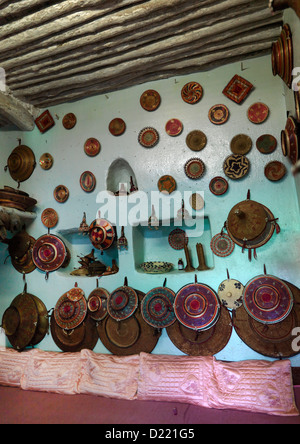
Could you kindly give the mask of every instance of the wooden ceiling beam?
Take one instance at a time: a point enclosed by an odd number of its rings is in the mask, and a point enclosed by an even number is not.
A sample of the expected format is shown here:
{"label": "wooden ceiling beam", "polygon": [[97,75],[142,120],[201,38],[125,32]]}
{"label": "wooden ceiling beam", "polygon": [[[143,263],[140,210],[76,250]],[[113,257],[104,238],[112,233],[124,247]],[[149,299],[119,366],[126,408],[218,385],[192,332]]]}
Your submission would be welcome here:
{"label": "wooden ceiling beam", "polygon": [[32,131],[35,126],[35,121],[40,111],[32,105],[22,101],[12,95],[10,90],[4,92],[0,92],[0,120],[5,122],[16,126],[19,130],[26,131]]}

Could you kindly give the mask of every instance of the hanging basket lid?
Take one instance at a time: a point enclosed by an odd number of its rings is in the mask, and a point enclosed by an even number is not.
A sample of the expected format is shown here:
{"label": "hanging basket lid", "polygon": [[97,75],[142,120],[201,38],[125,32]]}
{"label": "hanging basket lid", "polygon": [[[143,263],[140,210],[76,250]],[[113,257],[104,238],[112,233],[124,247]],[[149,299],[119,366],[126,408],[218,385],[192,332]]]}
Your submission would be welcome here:
{"label": "hanging basket lid", "polygon": [[113,226],[105,219],[100,218],[95,220],[90,224],[89,231],[89,237],[91,242],[94,247],[101,250],[105,250],[109,248],[113,243],[115,239],[115,232]]}
{"label": "hanging basket lid", "polygon": [[60,268],[64,263],[66,259],[67,255],[67,251],[66,247],[64,243],[58,236],[48,234],[40,237],[35,243],[33,247],[32,257],[34,263],[41,271],[50,272],[54,271]]}
{"label": "hanging basket lid", "polygon": [[191,356],[213,356],[223,350],[229,341],[232,333],[232,327],[231,318],[228,310],[223,306],[220,307],[220,316],[217,322],[210,328],[204,331],[196,332],[186,327],[178,321],[177,321],[167,328],[167,333],[170,339],[175,346],[184,353]]}
{"label": "hanging basket lid", "polygon": [[173,324],[176,319],[173,307],[174,302],[175,298],[175,293],[171,289],[164,287],[157,287],[148,292],[145,296],[142,302],[141,307],[141,312],[144,320],[150,325],[156,328],[165,328]]}
{"label": "hanging basket lid", "polygon": [[257,321],[266,324],[274,324],[283,321],[288,316],[292,309],[294,301],[292,292],[288,286],[283,281],[276,277],[271,275],[261,275],[252,279],[246,284],[243,295],[243,301],[244,307],[250,316]]}
{"label": "hanging basket lid", "polygon": [[174,311],[178,321],[188,328],[195,330],[204,330],[213,326],[218,320],[220,312],[220,304],[216,293],[208,286],[204,284],[195,283],[193,284],[189,284],[180,289],[176,295],[174,303]]}
{"label": "hanging basket lid", "polygon": [[107,303],[110,296],[109,292],[103,288],[97,288],[91,292],[88,298],[88,308],[91,318],[97,321],[103,320],[107,315],[108,314],[107,307]]}
{"label": "hanging basket lid", "polygon": [[126,286],[118,288],[112,292],[108,300],[107,308],[109,314],[113,319],[118,320],[123,320],[128,318],[133,315],[138,306],[138,297],[136,291],[130,287]]}
{"label": "hanging basket lid", "polygon": [[257,202],[250,200],[246,200],[239,203],[233,207],[228,216],[227,223],[227,227],[228,231],[236,238],[244,240],[251,240],[257,238],[265,229],[268,221],[268,217],[263,205]]}
{"label": "hanging basket lid", "polygon": [[59,327],[64,329],[69,330],[73,329],[80,325],[84,320],[86,316],[87,312],[87,303],[84,297],[77,301],[71,301],[68,297],[66,292],[58,300],[54,309],[54,314],[55,320]]}
{"label": "hanging basket lid", "polygon": [[220,300],[222,304],[229,309],[236,309],[242,305],[242,298],[244,287],[240,282],[234,279],[226,279],[219,285],[218,290],[218,295]]}

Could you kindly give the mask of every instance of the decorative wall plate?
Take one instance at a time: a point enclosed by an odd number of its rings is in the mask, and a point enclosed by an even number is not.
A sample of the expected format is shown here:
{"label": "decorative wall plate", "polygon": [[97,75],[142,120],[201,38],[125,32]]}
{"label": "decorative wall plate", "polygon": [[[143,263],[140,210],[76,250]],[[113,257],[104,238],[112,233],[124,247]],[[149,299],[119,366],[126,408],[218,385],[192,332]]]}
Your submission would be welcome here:
{"label": "decorative wall plate", "polygon": [[203,149],[206,146],[207,142],[207,138],[205,134],[201,131],[197,130],[194,130],[187,135],[186,142],[187,146],[193,151],[199,151]]}
{"label": "decorative wall plate", "polygon": [[200,179],[203,175],[205,171],[205,166],[202,160],[198,158],[191,158],[185,163],[184,168],[185,174],[191,179],[195,180]]}
{"label": "decorative wall plate", "polygon": [[95,219],[91,224],[89,228],[89,238],[94,247],[101,250],[105,250],[109,248],[113,243],[115,239],[115,231],[112,225],[105,219]]}
{"label": "decorative wall plate", "polygon": [[158,187],[159,191],[165,194],[171,194],[176,188],[176,182],[174,178],[172,176],[168,175],[165,175],[161,177],[158,182]]}
{"label": "decorative wall plate", "polygon": [[56,187],[54,191],[54,197],[56,201],[60,203],[64,203],[68,200],[69,196],[69,191],[67,187],[63,185],[60,185]]}
{"label": "decorative wall plate", "polygon": [[230,235],[241,240],[252,240],[257,238],[265,230],[267,223],[267,214],[263,205],[259,203],[249,199],[240,202],[234,206],[229,212],[226,224],[227,230]]}
{"label": "decorative wall plate", "polygon": [[204,284],[194,283],[196,284],[189,284],[180,289],[176,295],[174,303],[174,311],[178,321],[186,327],[195,330],[205,330],[213,326],[218,320],[220,312],[220,304],[217,295],[211,288]]}
{"label": "decorative wall plate", "polygon": [[250,280],[246,285],[244,290],[243,299],[244,308],[245,308],[249,315],[257,321],[266,324],[274,324],[283,321],[288,316],[292,309],[294,300],[293,295],[289,287],[281,280],[276,277],[269,275],[261,275]]}
{"label": "decorative wall plate", "polygon": [[225,105],[219,104],[214,106],[209,110],[209,112],[208,117],[211,122],[216,125],[220,125],[226,123],[229,118],[229,110]]}
{"label": "decorative wall plate", "polygon": [[83,290],[77,286],[75,286],[75,287],[69,290],[66,294],[67,297],[70,301],[75,302],[79,301],[80,299],[84,298],[85,294]]}
{"label": "decorative wall plate", "polygon": [[282,130],[281,133],[281,144],[282,152],[285,157],[288,155],[287,138],[286,130]]}
{"label": "decorative wall plate", "polygon": [[264,134],[257,139],[256,144],[257,149],[263,154],[269,154],[275,151],[275,150],[277,146],[277,139],[273,136],[269,134]]}
{"label": "decorative wall plate", "polygon": [[108,314],[107,309],[107,303],[110,296],[109,292],[103,288],[98,287],[89,294],[87,305],[88,303],[88,308],[91,318],[97,321],[103,320],[107,315]]}
{"label": "decorative wall plate", "polygon": [[264,173],[267,179],[271,181],[278,181],[282,179],[286,174],[287,171],[285,166],[282,162],[278,161],[273,161],[271,162],[270,162],[265,166]]}
{"label": "decorative wall plate", "polygon": [[239,307],[243,305],[242,299],[244,287],[240,282],[234,279],[227,279],[220,284],[218,288],[218,295],[220,300],[222,304],[229,309],[233,309],[235,310]]}
{"label": "decorative wall plate", "polygon": [[55,125],[55,123],[49,111],[47,110],[43,112],[35,121],[36,124],[41,133],[45,133],[47,131]]}
{"label": "decorative wall plate", "polygon": [[166,123],[165,129],[168,135],[171,136],[177,136],[181,133],[183,129],[183,125],[181,121],[178,119],[173,119],[175,118],[171,119]]}
{"label": "decorative wall plate", "polygon": [[152,111],[156,110],[159,106],[161,102],[161,98],[159,93],[157,91],[153,90],[147,90],[141,95],[140,99],[140,103],[143,109],[147,111]]}
{"label": "decorative wall plate", "polygon": [[65,129],[69,130],[73,128],[76,124],[77,123],[77,119],[75,115],[76,114],[71,113],[67,113],[63,118],[62,123]]}
{"label": "decorative wall plate", "polygon": [[89,157],[93,157],[100,153],[101,148],[101,145],[99,141],[97,139],[93,138],[90,138],[85,142],[84,147],[84,151]]}
{"label": "decorative wall plate", "polygon": [[250,82],[238,75],[235,75],[224,89],[223,92],[224,95],[233,101],[239,104],[245,100],[245,99],[253,88],[253,86]]}
{"label": "decorative wall plate", "polygon": [[242,134],[238,134],[231,140],[230,147],[233,154],[237,154],[244,155],[248,153],[251,150],[252,146],[252,140],[248,135]]}
{"label": "decorative wall plate", "polygon": [[107,309],[110,316],[114,319],[118,321],[124,320],[128,318],[133,315],[136,310],[138,306],[138,297],[136,292],[132,288],[127,286],[123,286],[118,288],[110,294],[107,305]]}
{"label": "decorative wall plate", "polygon": [[46,228],[52,228],[56,226],[58,222],[58,216],[57,212],[53,209],[52,208],[48,208],[43,211],[41,216],[41,220],[43,224]]}
{"label": "decorative wall plate", "polygon": [[292,71],[294,67],[293,65],[294,63],[293,48],[292,35],[291,30],[288,24],[284,24],[283,27],[281,34],[281,38],[283,47],[284,71],[284,75],[283,79],[284,81],[288,86],[290,89],[292,82]]}
{"label": "decorative wall plate", "polygon": [[109,130],[111,134],[115,136],[119,136],[123,134],[125,132],[126,126],[126,125],[123,119],[119,118],[116,118],[112,120],[109,125]]}
{"label": "decorative wall plate", "polygon": [[42,169],[47,170],[49,170],[53,165],[53,159],[52,155],[48,153],[44,153],[40,158],[39,163]]}
{"label": "decorative wall plate", "polygon": [[32,174],[35,168],[36,164],[35,156],[32,150],[28,146],[24,145],[19,145],[13,150],[8,159],[7,164],[11,177],[16,181],[21,182],[26,181]]}
{"label": "decorative wall plate", "polygon": [[139,143],[144,147],[147,148],[151,148],[155,146],[158,143],[159,139],[159,135],[156,129],[155,129],[151,127],[146,127],[140,131],[138,138]]}
{"label": "decorative wall plate", "polygon": [[243,178],[248,172],[250,167],[250,163],[247,157],[242,155],[233,154],[233,155],[227,157],[224,162],[223,166],[224,172],[228,178],[235,180]]}
{"label": "decorative wall plate", "polygon": [[184,248],[184,246],[188,244],[188,238],[185,231],[179,228],[175,228],[177,229],[172,230],[168,238],[169,245],[174,249],[176,250],[180,250]]}
{"label": "decorative wall plate", "polygon": [[268,118],[269,112],[269,107],[263,103],[259,102],[257,102],[250,106],[247,112],[248,118],[252,123],[256,124],[260,124],[264,122]]}
{"label": "decorative wall plate", "polygon": [[33,247],[32,256],[33,261],[37,268],[45,272],[50,272],[54,271],[58,269],[63,265],[65,260],[67,256],[67,251],[66,247],[64,243],[59,237],[52,235],[47,234],[40,237],[35,243]]}
{"label": "decorative wall plate", "polygon": [[141,313],[145,322],[146,322],[153,327],[159,329],[168,327],[174,323],[176,319],[175,314],[173,308],[175,297],[175,293],[171,289],[164,287],[157,287],[148,292],[144,297],[141,306]]}
{"label": "decorative wall plate", "polygon": [[83,191],[90,193],[91,192],[95,189],[96,183],[96,179],[94,175],[94,174],[89,171],[86,171],[81,175],[80,180],[80,185]]}
{"label": "decorative wall plate", "polygon": [[198,103],[201,99],[203,95],[203,89],[201,85],[197,82],[191,81],[193,82],[190,82],[185,85],[184,86],[181,91],[181,96],[183,100],[187,103],[192,104]]}
{"label": "decorative wall plate", "polygon": [[67,297],[67,293],[66,293],[60,297],[55,306],[54,311],[54,317],[56,322],[58,326],[66,330],[71,330],[79,326],[84,320],[87,314],[87,303],[84,297],[77,301],[72,301]]}
{"label": "decorative wall plate", "polygon": [[153,274],[157,274],[170,272],[173,268],[173,264],[168,262],[158,261],[148,261],[150,262],[145,262],[141,264],[141,266],[142,270],[146,273]]}
{"label": "decorative wall plate", "polygon": [[194,193],[190,196],[189,201],[189,202],[191,206],[194,210],[199,211],[203,209],[205,204],[203,197],[198,193]]}
{"label": "decorative wall plate", "polygon": [[211,192],[215,195],[221,195],[225,194],[228,189],[228,183],[226,179],[222,177],[218,176],[216,176],[210,181],[209,188]]}
{"label": "decorative wall plate", "polygon": [[233,252],[235,245],[231,238],[225,233],[221,233],[214,236],[211,241],[210,246],[214,254],[220,257],[226,257],[230,255]]}

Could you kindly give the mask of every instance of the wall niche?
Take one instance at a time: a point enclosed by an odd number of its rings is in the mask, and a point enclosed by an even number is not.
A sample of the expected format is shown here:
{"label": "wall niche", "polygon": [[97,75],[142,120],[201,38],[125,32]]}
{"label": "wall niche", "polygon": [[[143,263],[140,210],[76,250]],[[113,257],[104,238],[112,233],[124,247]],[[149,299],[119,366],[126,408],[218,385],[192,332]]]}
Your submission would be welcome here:
{"label": "wall niche", "polygon": [[129,193],[137,190],[138,189],[136,177],[133,170],[130,165],[124,158],[119,158],[112,162],[109,168],[107,176],[106,185],[107,191],[109,191],[116,195],[119,195],[121,186],[124,184],[126,189],[128,194]]}

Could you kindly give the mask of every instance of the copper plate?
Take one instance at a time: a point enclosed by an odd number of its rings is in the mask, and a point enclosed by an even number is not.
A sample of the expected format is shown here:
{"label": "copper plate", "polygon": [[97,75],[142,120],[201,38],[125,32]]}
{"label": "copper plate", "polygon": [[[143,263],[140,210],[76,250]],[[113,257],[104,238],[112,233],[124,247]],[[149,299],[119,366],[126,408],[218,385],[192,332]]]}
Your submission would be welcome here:
{"label": "copper plate", "polygon": [[69,196],[69,191],[67,187],[63,185],[60,185],[56,187],[54,191],[54,197],[56,201],[60,203],[64,203],[68,200]]}
{"label": "copper plate", "polygon": [[152,111],[156,110],[159,106],[161,102],[161,98],[158,92],[154,90],[147,90],[141,95],[140,99],[140,103],[143,109],[147,111]]}
{"label": "copper plate", "polygon": [[245,155],[246,154],[251,150],[252,146],[252,140],[248,135],[242,134],[237,134],[231,141],[230,145],[231,151],[235,154]]}
{"label": "copper plate", "polygon": [[199,151],[203,149],[206,146],[207,142],[207,138],[205,134],[201,131],[197,130],[194,130],[187,135],[186,142],[187,146],[193,151]]}
{"label": "copper plate", "polygon": [[267,164],[264,171],[266,178],[270,180],[271,181],[278,181],[282,179],[286,174],[287,171],[285,166],[282,162],[276,161],[272,161]]}
{"label": "copper plate", "polygon": [[57,212],[53,209],[52,208],[48,208],[44,210],[41,216],[41,220],[45,227],[48,228],[52,228],[56,226],[58,222],[58,216]]}
{"label": "copper plate", "polygon": [[7,162],[9,171],[12,178],[17,181],[22,182],[27,180],[32,174],[36,165],[35,155],[32,150],[28,146],[24,145],[20,145],[14,149],[10,155]]}
{"label": "copper plate", "polygon": [[47,170],[49,170],[53,165],[53,159],[52,155],[48,153],[44,153],[40,158],[39,163],[42,169]]}
{"label": "copper plate", "polygon": [[77,123],[77,119],[75,115],[72,113],[67,113],[63,118],[62,123],[64,127],[64,128],[69,130],[73,128],[76,124]]}
{"label": "copper plate", "polygon": [[88,156],[93,157],[100,153],[101,148],[101,144],[100,143],[97,139],[93,138],[90,138],[85,142],[84,147],[84,151]]}
{"label": "copper plate", "polygon": [[126,126],[126,125],[123,119],[119,118],[116,118],[112,120],[109,125],[109,130],[111,134],[115,136],[119,136],[123,134],[125,132]]}

